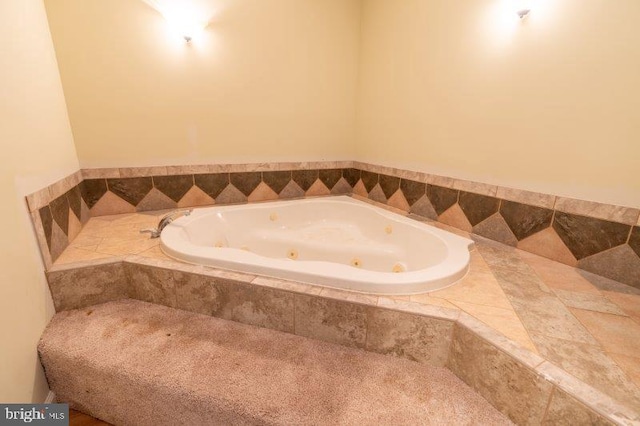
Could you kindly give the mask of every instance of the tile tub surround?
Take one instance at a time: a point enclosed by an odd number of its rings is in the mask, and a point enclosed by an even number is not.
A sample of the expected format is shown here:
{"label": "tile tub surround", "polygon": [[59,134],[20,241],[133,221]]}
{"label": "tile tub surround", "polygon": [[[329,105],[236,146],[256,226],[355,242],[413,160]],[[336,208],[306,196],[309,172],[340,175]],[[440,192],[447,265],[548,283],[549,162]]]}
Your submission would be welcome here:
{"label": "tile tub surround", "polygon": [[517,424],[565,424],[577,417],[604,424],[632,424],[640,419],[639,415],[601,392],[548,363],[544,358],[524,348],[460,309],[420,303],[328,289],[304,284],[242,274],[176,262],[159,256],[149,257],[131,255],[124,257],[58,266],[47,273],[58,310],[85,309],[98,303],[131,298],[193,312],[403,358],[435,366],[446,366]]}
{"label": "tile tub surround", "polygon": [[395,209],[433,220],[612,279],[640,288],[640,210],[572,199],[351,161],[319,162],[231,164],[100,169],[87,169],[51,186],[26,197],[47,268],[57,259],[90,217],[157,210],[299,198],[313,196],[353,194]]}

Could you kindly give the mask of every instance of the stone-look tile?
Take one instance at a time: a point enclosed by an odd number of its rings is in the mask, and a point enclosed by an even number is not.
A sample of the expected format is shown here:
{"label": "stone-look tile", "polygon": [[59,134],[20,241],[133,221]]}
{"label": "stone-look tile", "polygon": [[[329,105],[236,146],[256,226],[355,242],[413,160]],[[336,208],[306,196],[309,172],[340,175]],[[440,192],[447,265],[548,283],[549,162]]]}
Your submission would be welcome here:
{"label": "stone-look tile", "polygon": [[478,194],[462,191],[460,191],[458,203],[468,219],[472,226],[476,225],[487,219],[499,211],[500,200],[496,198]]}
{"label": "stone-look tile", "polygon": [[80,189],[82,198],[90,209],[106,194],[108,190],[106,180],[104,179],[85,179],[80,185]]}
{"label": "stone-look tile", "polygon": [[97,246],[95,251],[101,253],[117,256],[131,254],[138,254],[158,245],[159,245],[158,239],[152,239],[145,235],[138,234],[137,238],[104,238]]}
{"label": "stone-look tile", "polygon": [[137,206],[149,193],[153,188],[153,181],[151,177],[141,177],[137,178],[108,179],[107,184],[109,188],[109,191],[126,201],[133,206]]}
{"label": "stone-look tile", "polygon": [[368,323],[366,343],[366,350],[379,353],[392,355],[435,366],[445,366],[447,359],[454,325],[453,321],[442,320],[401,312],[386,310],[378,308],[368,308]]}
{"label": "stone-look tile", "polygon": [[597,294],[586,292],[577,292],[558,289],[554,289],[554,291],[559,298],[566,306],[580,309],[625,316],[627,316],[622,309],[598,292]]}
{"label": "stone-look tile", "polygon": [[353,188],[353,194],[362,198],[366,198],[368,195],[368,193],[362,180],[359,180]]}
{"label": "stone-look tile", "polygon": [[500,213],[517,239],[522,240],[548,228],[551,224],[553,216],[553,210],[542,208],[514,202],[503,200],[500,207]]}
{"label": "stone-look tile", "polygon": [[57,259],[55,262],[56,266],[60,265],[64,265],[76,263],[109,258],[114,256],[110,254],[99,253],[94,250],[87,248],[68,247]]}
{"label": "stone-look tile", "polygon": [[330,191],[318,178],[311,186],[306,192],[305,195],[308,196],[323,196],[330,195]]}
{"label": "stone-look tile", "polygon": [[609,291],[623,294],[640,295],[640,289],[629,285],[624,284],[614,280],[580,269],[576,269],[576,272],[582,276],[588,281],[601,291]]}
{"label": "stone-look tile", "polygon": [[91,216],[90,210],[83,199],[81,199],[81,214],[80,219],[83,225],[87,223],[90,220]]}
{"label": "stone-look tile", "polygon": [[373,189],[369,192],[368,197],[369,199],[382,204],[386,204],[387,200],[387,199],[384,193],[379,184],[376,184]]}
{"label": "stone-look tile", "polygon": [[606,355],[599,345],[592,345],[532,334],[531,336],[540,353],[545,359],[590,385],[602,391],[617,400],[632,406],[640,406],[640,390],[626,375],[611,358]]}
{"label": "stone-look tile", "polygon": [[318,170],[292,170],[292,180],[305,192],[310,189],[313,184],[315,183],[319,176]]}
{"label": "stone-look tile", "polygon": [[601,219],[605,221],[617,222],[629,225],[635,225],[638,219],[640,212],[638,209],[605,204],[589,201],[558,197],[555,204],[555,209],[559,211],[576,215]]}
{"label": "stone-look tile", "polygon": [[465,327],[456,324],[448,364],[448,368],[500,411],[506,415],[517,424],[541,424],[552,388],[552,385],[530,369],[476,335]]}
{"label": "stone-look tile", "polygon": [[221,292],[213,279],[203,275],[180,272],[173,275],[176,297],[176,308],[200,314],[212,316],[220,310],[222,302]]}
{"label": "stone-look tile", "polygon": [[598,219],[575,215],[557,211],[553,223],[553,227],[571,252],[579,260],[625,243],[629,234],[630,226],[618,223],[610,222]]}
{"label": "stone-look tile", "polygon": [[438,220],[443,223],[462,230],[468,232],[472,232],[473,227],[462,210],[458,204],[454,204],[453,206],[440,215],[439,214]]}
{"label": "stone-look tile", "polygon": [[556,196],[512,188],[501,187],[499,186],[496,193],[496,197],[500,199],[547,209],[553,209],[556,201]]}
{"label": "stone-look tile", "polygon": [[69,209],[69,205],[67,197],[63,195],[51,201],[49,205],[52,215],[54,222],[57,223],[61,230],[66,234],[68,234]]}
{"label": "stone-look tile", "polygon": [[52,199],[62,196],[72,188],[80,183],[82,179],[80,171],[78,171],[60,180],[55,182],[49,186],[49,191]]}
{"label": "stone-look tile", "polygon": [[82,224],[80,220],[76,216],[71,209],[69,209],[68,222],[68,229],[67,236],[68,234],[68,239],[70,243],[78,236],[82,229]]}
{"label": "stone-look tile", "polygon": [[518,242],[516,237],[511,230],[508,225],[500,214],[496,213],[473,227],[472,232],[474,233],[511,246],[516,246]]}
{"label": "stone-look tile", "polygon": [[293,281],[289,281],[266,277],[259,276],[252,280],[252,284],[263,287],[266,287],[298,293],[313,295],[319,295],[323,289],[322,287]]}
{"label": "stone-look tile", "polygon": [[640,323],[640,295],[629,294],[625,294],[617,292],[609,291],[603,291],[604,296],[608,299],[614,303],[623,310],[626,314]]}
{"label": "stone-look tile", "polygon": [[628,317],[621,316],[589,311],[578,309],[572,309],[570,310],[598,341],[604,348],[606,352],[630,356],[637,356],[640,352],[640,339],[636,338],[640,335],[640,325]]}
{"label": "stone-look tile", "polygon": [[26,196],[27,203],[29,210],[29,212],[33,212],[38,210],[46,206],[51,202],[51,198],[49,187],[42,189]]}
{"label": "stone-look tile", "polygon": [[61,229],[55,221],[52,223],[51,242],[50,253],[52,261],[55,261],[62,254],[67,247],[69,243],[68,237],[66,233]]}
{"label": "stone-look tile", "polygon": [[194,175],[170,175],[168,176],[157,176],[153,177],[153,183],[155,188],[175,202],[178,203],[194,185]]}
{"label": "stone-look tile", "polygon": [[215,200],[208,195],[203,190],[196,186],[192,186],[190,190],[182,197],[178,203],[178,207],[183,208],[189,207],[193,207],[206,206],[215,204]]}
{"label": "stone-look tile", "polygon": [[455,304],[455,301],[459,301],[512,310],[512,307],[503,290],[486,263],[477,251],[471,252],[470,268],[469,273],[457,284],[443,289],[430,292],[429,296],[445,299]]}
{"label": "stone-look tile", "polygon": [[582,425],[605,426],[612,426],[616,424],[591,410],[574,398],[562,390],[555,388],[542,425],[555,426],[567,426]]}
{"label": "stone-look tile", "polygon": [[437,319],[451,321],[456,321],[460,314],[460,309],[452,305],[452,308],[436,304],[420,303],[412,301],[412,298],[417,296],[409,296],[410,301],[405,301],[395,296],[387,297],[383,296],[379,296],[377,306],[382,308],[425,316]]}
{"label": "stone-look tile", "polygon": [[94,179],[120,178],[120,168],[93,168],[91,169],[82,169],[81,172],[83,180]]}
{"label": "stone-look tile", "polygon": [[631,357],[623,355],[615,354],[608,354],[609,357],[614,360],[619,367],[624,371],[628,378],[634,382],[636,386],[640,388],[640,358],[636,357]]}
{"label": "stone-look tile", "polygon": [[208,174],[210,170],[210,166],[205,164],[194,164],[190,165],[167,166],[166,168],[168,176],[175,175],[187,175],[204,174]]}
{"label": "stone-look tile", "polygon": [[329,190],[332,190],[341,178],[342,176],[342,169],[324,169],[319,171],[319,178]]}
{"label": "stone-look tile", "polygon": [[145,177],[160,176],[164,176],[168,174],[167,167],[165,166],[152,166],[148,167],[138,167],[120,168],[120,178],[136,178]]}
{"label": "stone-look tile", "polygon": [[361,170],[361,180],[367,193],[371,192],[376,185],[377,185],[379,180],[379,176],[378,173],[375,173],[363,170],[362,172]]}
{"label": "stone-look tile", "polygon": [[497,190],[497,186],[495,185],[457,179],[453,179],[453,188],[458,190],[472,193],[491,197],[495,197]]}
{"label": "stone-look tile", "polygon": [[622,245],[582,259],[578,263],[578,267],[588,271],[629,285],[640,289],[640,257],[633,251],[629,245]]}
{"label": "stone-look tile", "polygon": [[357,184],[361,177],[361,172],[359,169],[351,168],[345,168],[342,172],[345,179],[349,184],[352,188]]}
{"label": "stone-look tile", "polygon": [[379,184],[386,198],[388,199],[400,189],[400,178],[383,174],[379,175]]}
{"label": "stone-look tile", "polygon": [[351,195],[353,191],[353,189],[349,183],[342,177],[341,177],[331,190],[331,195],[338,196],[347,195]]}
{"label": "stone-look tile", "polygon": [[367,306],[317,297],[295,294],[295,334],[302,336],[347,346],[364,348],[366,339]]}
{"label": "stone-look tile", "polygon": [[144,211],[150,211],[159,210],[174,209],[178,207],[178,203],[173,200],[154,187],[138,204],[136,210],[141,212]]}
{"label": "stone-look tile", "polygon": [[232,185],[236,188],[243,194],[248,197],[257,187],[261,183],[262,179],[262,174],[259,172],[248,172],[244,173],[230,173],[230,181]]}
{"label": "stone-look tile", "polygon": [[556,386],[555,390],[560,390],[565,392],[591,409],[607,417],[616,424],[627,425],[638,424],[640,417],[637,412],[614,400],[600,391],[586,384],[553,364],[546,361],[536,368],[537,373]]}
{"label": "stone-look tile", "polygon": [[283,189],[279,194],[279,199],[288,199],[301,198],[305,196],[304,190],[295,182],[292,179]]}
{"label": "stone-look tile", "polygon": [[450,309],[458,310],[459,308],[447,300],[445,299],[431,296],[429,293],[424,294],[414,295],[410,296],[410,301],[421,304],[442,307]]}
{"label": "stone-look tile", "polygon": [[526,330],[513,309],[496,308],[496,307],[451,300],[453,304],[462,310],[513,341],[519,344],[524,348],[537,353],[537,349]]}
{"label": "stone-look tile", "polygon": [[71,210],[78,220],[81,220],[82,214],[82,199],[81,197],[80,186],[76,185],[68,191],[65,195],[66,196]]}
{"label": "stone-look tile", "polygon": [[640,226],[635,226],[632,230],[629,239],[628,243],[632,250],[639,256],[640,256]]}
{"label": "stone-look tile", "polygon": [[276,330],[290,333],[294,333],[294,294],[284,291],[221,280],[217,279],[216,284],[220,301],[213,313],[213,316],[242,323]]}
{"label": "stone-look tile", "polygon": [[433,220],[437,220],[437,214],[434,208],[426,195],[424,195],[419,199],[412,205],[410,209],[410,213]]}
{"label": "stone-look tile", "polygon": [[517,247],[522,250],[554,260],[570,266],[577,266],[577,260],[558,235],[554,228],[550,227],[518,242]]}
{"label": "stone-look tile", "polygon": [[453,189],[434,185],[427,185],[426,194],[433,207],[438,215],[442,215],[446,211],[456,204],[458,199],[458,191]]}
{"label": "stone-look tile", "polygon": [[141,252],[137,254],[138,256],[150,259],[169,260],[171,259],[168,256],[163,253],[161,247],[158,245],[155,246],[145,251]]}
{"label": "stone-look tile", "polygon": [[213,199],[216,199],[229,184],[229,174],[225,173],[221,173],[219,174],[210,174],[194,175],[194,184]]}
{"label": "stone-look tile", "polygon": [[164,269],[138,264],[126,263],[124,265],[129,281],[129,297],[139,300],[175,308],[177,307],[177,303],[175,282],[180,279],[184,278],[184,274],[178,271]]}
{"label": "stone-look tile", "polygon": [[39,211],[35,211],[30,213],[31,218],[34,228],[38,245],[45,268],[46,271],[51,267],[52,261],[50,253],[47,239]]}
{"label": "stone-look tile", "polygon": [[262,181],[269,187],[277,194],[280,194],[284,188],[288,185],[292,178],[292,174],[291,171],[272,171],[270,172],[263,172]]}
{"label": "stone-look tile", "polygon": [[122,263],[118,261],[81,268],[68,269],[48,272],[47,277],[55,308],[57,312],[65,310],[78,309],[101,303],[128,298],[128,283]]}
{"label": "stone-look tile", "polygon": [[371,305],[375,306],[378,302],[378,296],[370,294],[367,294],[344,290],[337,288],[330,288],[326,287],[321,289],[320,296],[329,299],[335,299],[347,302],[352,302],[360,304]]}
{"label": "stone-look tile", "polygon": [[450,177],[441,176],[435,175],[428,175],[426,181],[427,184],[433,185],[446,188],[453,188],[454,184],[454,179]]}
{"label": "stone-look tile", "polygon": [[409,212],[411,208],[408,203],[404,196],[402,191],[399,188],[387,201],[388,205],[400,210],[404,212]]}
{"label": "stone-look tile", "polygon": [[47,206],[40,209],[38,213],[39,215],[41,225],[42,223],[42,228],[48,249],[49,252],[51,248],[52,227],[53,223],[53,219],[50,208],[47,204]]}
{"label": "stone-look tile", "polygon": [[411,207],[412,206],[426,195],[426,183],[418,182],[410,180],[402,179],[400,183],[400,188],[405,198]]}
{"label": "stone-look tile", "polygon": [[276,200],[279,198],[277,193],[266,184],[264,182],[260,182],[260,183],[255,189],[248,197],[248,201],[252,202],[271,201]]}
{"label": "stone-look tile", "polygon": [[216,204],[238,204],[247,202],[247,197],[233,185],[230,184],[225,188],[215,200]]}

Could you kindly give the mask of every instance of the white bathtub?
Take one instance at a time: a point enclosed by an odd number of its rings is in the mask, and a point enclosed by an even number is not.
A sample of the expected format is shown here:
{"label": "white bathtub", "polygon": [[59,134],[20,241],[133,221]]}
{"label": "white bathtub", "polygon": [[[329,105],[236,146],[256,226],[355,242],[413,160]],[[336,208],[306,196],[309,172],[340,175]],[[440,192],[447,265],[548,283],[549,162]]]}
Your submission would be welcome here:
{"label": "white bathtub", "polygon": [[463,277],[468,269],[472,241],[439,229],[387,211],[346,196],[205,208],[194,211],[191,215],[178,219],[165,228],[161,236],[161,249],[169,256],[186,262],[339,288],[371,293],[401,295],[422,293],[447,287]]}

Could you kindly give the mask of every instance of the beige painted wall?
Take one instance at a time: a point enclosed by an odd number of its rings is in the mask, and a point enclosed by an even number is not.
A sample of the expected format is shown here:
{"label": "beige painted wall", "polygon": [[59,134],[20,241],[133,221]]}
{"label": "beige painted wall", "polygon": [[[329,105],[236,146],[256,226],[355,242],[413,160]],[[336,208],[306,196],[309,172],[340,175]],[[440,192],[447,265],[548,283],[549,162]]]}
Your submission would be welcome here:
{"label": "beige painted wall", "polygon": [[0,160],[0,199],[4,200],[0,215],[3,231],[0,248],[0,402],[43,402],[48,391],[36,353],[37,341],[54,310],[44,275],[42,263],[23,196],[79,170],[55,56],[42,0],[2,0],[0,4],[0,142],[3,151]]}
{"label": "beige painted wall", "polygon": [[513,8],[514,0],[363,0],[357,156],[360,160],[489,183],[635,207],[640,206],[640,52],[640,2],[636,0],[532,0],[533,10],[528,19],[519,23]]}
{"label": "beige painted wall", "polygon": [[80,162],[83,167],[124,166],[205,163],[352,159],[355,145],[355,114],[359,33],[360,0],[180,0],[181,5],[203,4],[215,13],[203,37],[188,45],[176,35],[168,33],[169,26],[163,16],[141,0],[45,0]]}

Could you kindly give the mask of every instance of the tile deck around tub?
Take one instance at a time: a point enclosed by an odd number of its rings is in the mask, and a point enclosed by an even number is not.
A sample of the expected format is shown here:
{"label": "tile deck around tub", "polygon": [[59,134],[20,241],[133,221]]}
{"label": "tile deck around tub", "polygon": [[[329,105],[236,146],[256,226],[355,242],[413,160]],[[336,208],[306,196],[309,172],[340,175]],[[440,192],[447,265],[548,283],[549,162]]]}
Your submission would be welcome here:
{"label": "tile deck around tub", "polygon": [[[379,296],[293,283],[288,285],[308,287],[308,293],[330,298],[411,311],[425,305],[431,308],[449,308],[472,316],[524,348],[539,355],[577,378],[630,407],[640,407],[640,290],[572,267],[435,222],[429,222],[433,225],[476,240],[476,249],[472,251],[470,273],[454,286],[426,294],[410,296]],[[92,218],[54,264],[54,268],[61,265],[135,255],[150,259],[169,260],[159,248],[159,239],[149,239],[149,235],[139,233],[140,229],[154,227],[165,212],[145,212]],[[281,281],[258,276],[255,282]]]}

